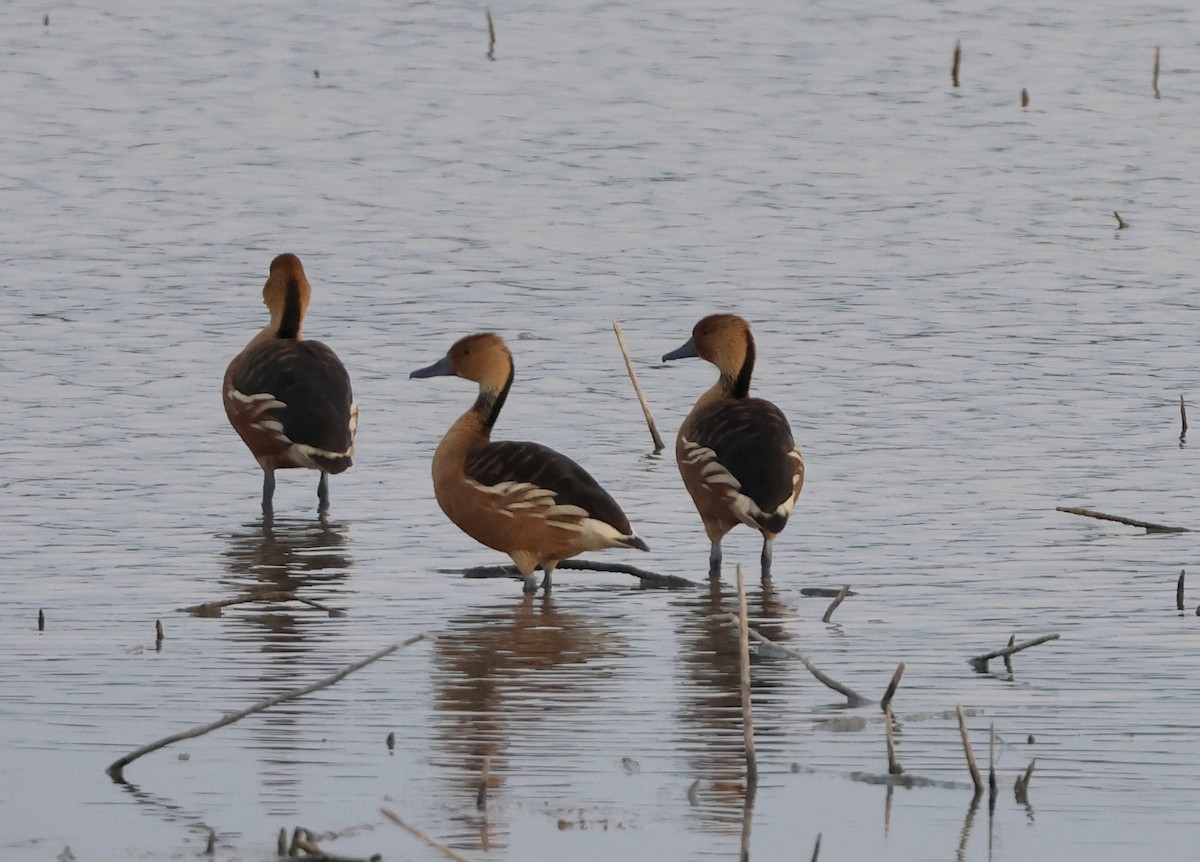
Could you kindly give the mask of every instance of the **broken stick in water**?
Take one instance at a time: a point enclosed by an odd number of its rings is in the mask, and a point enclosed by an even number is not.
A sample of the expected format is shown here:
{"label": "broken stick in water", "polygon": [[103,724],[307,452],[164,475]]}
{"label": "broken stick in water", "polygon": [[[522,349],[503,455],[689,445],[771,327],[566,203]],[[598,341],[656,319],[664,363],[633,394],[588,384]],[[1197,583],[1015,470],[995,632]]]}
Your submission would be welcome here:
{"label": "broken stick in water", "polygon": [[[829,588],[808,587],[800,589],[800,595],[806,597],[820,597],[833,598],[840,594],[841,589]],[[859,594],[850,589],[847,593],[847,597],[853,597]]]}
{"label": "broken stick in water", "polygon": [[893,725],[893,716],[890,704],[884,707],[885,717],[885,737],[887,749],[888,763],[888,773],[891,775],[901,775],[904,771],[897,758],[895,752]]}
{"label": "broken stick in water", "polygon": [[[560,562],[556,570],[563,569],[609,572],[628,574],[640,579],[643,586],[653,586],[671,589],[678,588],[698,588],[700,584],[680,576],[659,574],[626,564],[593,562],[588,560],[569,559]],[[475,579],[496,578],[510,578],[521,580],[521,575],[514,565],[475,566],[462,571],[463,577]]]}
{"label": "broken stick in water", "polygon": [[1022,776],[1018,776],[1014,785],[1014,790],[1017,803],[1025,805],[1029,804],[1027,795],[1029,782],[1033,774],[1036,763],[1036,757],[1030,763]]}
{"label": "broken stick in water", "polygon": [[989,814],[994,813],[997,795],[997,783],[995,771],[995,733],[994,722],[990,723],[989,738],[989,775],[988,779],[989,789]]}
{"label": "broken stick in water", "polygon": [[[847,698],[849,707],[857,707],[871,702],[848,687],[837,682],[822,672],[802,653],[790,647],[776,643],[755,630],[749,628],[748,635],[754,639],[801,661],[813,676],[828,687]],[[736,614],[729,614],[727,617],[732,624],[739,625],[739,620]]]}
{"label": "broken stick in water", "polygon": [[963,711],[961,706],[957,706],[957,714],[961,738],[967,763],[974,784],[976,800],[983,791],[983,781],[973,753]]}
{"label": "broken stick in water", "polygon": [[274,696],[237,712],[228,714],[214,722],[174,734],[144,746],[116,760],[105,770],[114,781],[124,782],[123,769],[138,758],[178,741],[197,737],[235,722],[248,716],[330,686],[349,675],[390,654],[422,640],[433,639],[432,635],[422,633],[391,645],[358,662],[352,664],[336,673],[310,685]]}
{"label": "broken stick in water", "polygon": [[849,585],[842,587],[825,612],[822,618],[822,623],[829,623],[833,613],[849,594],[850,590]]}
{"label": "broken stick in water", "polygon": [[1028,641],[974,657],[968,660],[977,672],[986,673],[988,668],[988,663],[991,659],[1004,656],[1009,656],[1026,649],[1049,641],[1056,640],[1061,636],[1057,633],[1040,636]]}
{"label": "broken stick in water", "polygon": [[436,840],[418,828],[408,823],[387,808],[381,808],[381,813],[390,820],[430,846],[438,850],[448,858],[461,862],[471,862],[469,860],[446,845]]}
{"label": "broken stick in water", "polygon": [[959,70],[961,58],[961,40],[955,42],[956,43],[953,55],[952,70],[951,69],[953,87],[959,88]]}
{"label": "broken stick in water", "polygon": [[1111,521],[1131,526],[1139,527],[1145,529],[1147,533],[1179,533],[1188,532],[1189,528],[1174,527],[1100,512],[1083,508],[1059,506],[1055,510],[1067,513],[1103,520]]}
{"label": "broken stick in water", "polygon": [[750,630],[743,571],[739,563],[736,568],[736,577],[738,593],[738,611],[740,687],[748,786],[756,784],[758,775],[753,730],[749,650],[749,634]]}
{"label": "broken stick in water", "polygon": [[881,701],[881,708],[887,713],[890,707],[891,700],[894,696],[905,669],[905,664],[901,661],[896,669]]}
{"label": "broken stick in water", "polygon": [[624,360],[627,371],[640,404],[655,447],[654,451],[656,454],[664,449],[664,443],[659,433],[638,380],[618,322],[614,321],[612,325]]}
{"label": "broken stick in water", "polygon": [[1182,611],[1184,610],[1184,598],[1185,576],[1185,570],[1181,569],[1177,582],[1176,595],[1177,610]]}

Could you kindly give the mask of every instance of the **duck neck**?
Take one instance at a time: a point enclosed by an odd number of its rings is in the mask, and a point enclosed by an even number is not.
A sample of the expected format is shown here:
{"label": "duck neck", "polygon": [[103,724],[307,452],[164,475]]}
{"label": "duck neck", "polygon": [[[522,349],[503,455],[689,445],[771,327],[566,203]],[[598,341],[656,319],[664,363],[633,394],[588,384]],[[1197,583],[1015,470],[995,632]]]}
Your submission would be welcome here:
{"label": "duck neck", "polygon": [[506,379],[502,387],[498,389],[481,386],[480,391],[471,411],[478,419],[481,429],[485,435],[489,435],[503,407],[506,400],[515,376],[515,368],[510,359]]}
{"label": "duck neck", "polygon": [[274,338],[301,340],[304,315],[304,305],[300,283],[294,276],[288,279],[284,295],[284,299],[277,318],[272,321],[274,328]]}

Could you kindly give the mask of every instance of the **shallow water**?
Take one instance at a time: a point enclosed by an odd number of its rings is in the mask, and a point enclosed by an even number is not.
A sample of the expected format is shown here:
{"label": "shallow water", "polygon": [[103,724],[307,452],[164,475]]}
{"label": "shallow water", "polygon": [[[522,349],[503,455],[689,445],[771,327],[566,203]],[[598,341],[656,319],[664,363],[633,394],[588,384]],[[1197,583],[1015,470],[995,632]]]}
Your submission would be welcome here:
{"label": "shallow water", "polygon": [[[1179,445],[1179,395],[1194,398],[1197,119],[1198,75],[1188,64],[1198,13],[1172,5],[1056,4],[1032,10],[982,3],[655,6],[629,3],[495,6],[496,61],[487,60],[483,9],[469,4],[343,4],[337,8],[126,2],[50,8],[10,3],[0,14],[7,99],[0,162],[5,217],[0,382],[7,406],[0,588],[0,854],[6,859],[166,859],[197,854],[215,829],[218,860],[272,858],[280,827],[339,833],[322,844],[337,854],[440,858],[378,814],[385,806],[475,860],[735,858],[747,828],[754,858],[805,857],[820,832],[822,859],[1185,858],[1198,831],[1197,617],[1174,610],[1174,581],[1192,563],[1190,534],[1160,536],[1054,511],[1073,504],[1189,527],[1196,524],[1192,448]],[[563,571],[551,598],[523,598],[513,581],[461,579],[459,569],[502,562],[448,525],[433,501],[427,466],[437,439],[474,397],[465,381],[406,379],[466,332],[496,328],[515,349],[518,379],[496,432],[568,451],[611,489],[653,551],[604,558],[703,581],[708,547],[668,452],[654,456],[609,326],[619,319],[660,428],[668,438],[713,373],[703,362],[660,364],[701,315],[721,308],[747,316],[759,340],[756,390],[788,412],[809,468],[794,522],[777,543],[774,589],[758,585],[755,536],[731,534],[723,590],[644,591],[625,575]],[[315,519],[315,476],[281,473],[273,525],[257,515],[260,475],[221,413],[218,384],[226,362],[265,321],[258,294],[272,255],[300,254],[316,291],[306,333],[331,344],[349,365],[362,415],[355,468],[333,480],[330,520]],[[878,709],[850,709],[791,659],[756,655],[753,690],[762,780],[746,817],[734,642],[713,615],[729,611],[733,564],[751,572],[750,608],[761,629],[866,696],[879,698],[898,661],[907,667],[896,701],[900,762],[937,786],[890,790],[849,777],[886,769]],[[103,767],[133,748],[319,679],[421,630],[440,636],[391,655],[329,688],[139,759],[115,785]],[[994,723],[1001,790],[994,815],[974,812],[953,707],[964,705],[979,754]],[[201,618],[180,608],[283,588],[345,615],[296,602],[260,601]],[[967,657],[1049,631],[1062,637],[976,675]],[[802,586],[855,588],[828,626]],[[1011,782],[1036,757],[1028,807],[1015,803]],[[483,757],[494,775],[486,813],[473,804]],[[962,88],[949,87],[950,53],[963,40]],[[1150,93],[1154,45],[1162,45],[1161,100]]]}

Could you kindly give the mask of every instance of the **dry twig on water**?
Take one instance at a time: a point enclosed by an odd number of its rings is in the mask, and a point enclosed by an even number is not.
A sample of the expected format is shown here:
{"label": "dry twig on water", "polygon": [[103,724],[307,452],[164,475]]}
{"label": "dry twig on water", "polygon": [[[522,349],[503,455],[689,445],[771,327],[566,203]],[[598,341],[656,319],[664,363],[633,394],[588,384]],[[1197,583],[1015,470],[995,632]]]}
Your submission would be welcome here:
{"label": "dry twig on water", "polygon": [[294,590],[270,590],[272,591],[256,592],[233,598],[204,603],[179,609],[183,612],[202,617],[220,616],[221,609],[240,604],[259,602],[276,602],[295,601],[325,612],[332,617],[346,616],[343,610],[332,608],[315,601],[298,596]]}
{"label": "dry twig on water", "polygon": [[900,681],[905,669],[905,665],[902,661],[897,667],[881,701],[881,708],[887,713]]}
{"label": "dry twig on water", "polygon": [[843,586],[826,610],[822,618],[822,623],[829,623],[833,613],[850,593],[850,586]]}
{"label": "dry twig on water", "polygon": [[[586,560],[568,559],[559,563],[556,570],[564,569],[609,572],[627,574],[640,579],[644,587],[647,585],[671,589],[680,588],[699,588],[698,583],[679,576],[658,574],[629,565],[614,563],[599,563]],[[497,565],[473,567],[462,571],[463,577],[480,579],[491,578],[508,578],[521,579],[521,575],[514,565]]]}
{"label": "dry twig on water", "polygon": [[895,753],[893,720],[893,716],[890,704],[884,707],[885,717],[885,736],[888,760],[888,773],[891,775],[902,775],[904,771],[897,758]]}
{"label": "dry twig on water", "polygon": [[[804,597],[822,597],[831,598],[835,597],[841,593],[841,589],[831,588],[805,587],[800,589],[800,595]],[[845,594],[849,597],[853,597],[858,595],[856,591],[850,590]]]}
{"label": "dry twig on water", "polygon": [[1015,645],[1011,645],[1002,649],[980,655],[967,660],[977,672],[986,673],[988,669],[988,662],[993,658],[1010,656],[1018,652],[1043,643],[1059,639],[1059,633],[1054,633],[1035,638]]}
{"label": "dry twig on water", "polygon": [[1098,511],[1081,508],[1058,506],[1055,510],[1067,513],[1103,520],[1111,521],[1131,526],[1139,527],[1145,529],[1147,533],[1178,533],[1189,532],[1188,528],[1167,526],[1151,522],[1098,512]]}
{"label": "dry twig on water", "polygon": [[408,823],[388,809],[382,808],[381,813],[391,821],[430,846],[438,850],[447,857],[458,862],[471,862],[469,860],[446,845],[436,840],[418,828]]}
{"label": "dry twig on water", "polygon": [[957,713],[960,733],[967,763],[974,784],[976,799],[983,792],[983,782],[971,745],[964,715],[961,706],[958,706]]}
{"label": "dry twig on water", "polygon": [[1016,778],[1014,786],[1014,791],[1018,804],[1028,805],[1028,786],[1036,765],[1036,758],[1034,758],[1026,769],[1023,775]]}
{"label": "dry twig on water", "polygon": [[658,431],[643,391],[640,385],[624,340],[621,328],[618,322],[614,321],[612,325],[625,363],[626,368],[643,413],[655,447],[654,452],[659,454],[664,448],[664,443]]}
{"label": "dry twig on water", "polygon": [[740,690],[748,784],[756,784],[758,775],[757,764],[754,742],[749,651],[749,634],[750,630],[746,594],[742,567],[739,563],[736,568],[736,577],[738,593],[738,608]]}
{"label": "dry twig on water", "polygon": [[997,783],[995,769],[995,731],[994,722],[990,724],[989,733],[989,745],[988,749],[989,757],[989,773],[988,777],[989,795],[989,814],[994,813],[997,795]]}
{"label": "dry twig on water", "polygon": [[[822,672],[802,653],[790,647],[776,643],[752,628],[748,630],[748,635],[756,640],[793,657],[802,662],[812,675],[825,685],[847,698],[849,707],[857,707],[871,702],[848,687],[837,682]],[[735,625],[739,624],[737,615],[731,613],[726,617]]]}
{"label": "dry twig on water", "polygon": [[123,769],[138,758],[178,741],[198,737],[254,714],[330,686],[356,671],[392,653],[425,639],[433,639],[432,635],[422,633],[391,645],[313,684],[269,698],[237,712],[228,714],[214,722],[177,733],[142,747],[114,761],[105,771],[115,781],[124,781]]}

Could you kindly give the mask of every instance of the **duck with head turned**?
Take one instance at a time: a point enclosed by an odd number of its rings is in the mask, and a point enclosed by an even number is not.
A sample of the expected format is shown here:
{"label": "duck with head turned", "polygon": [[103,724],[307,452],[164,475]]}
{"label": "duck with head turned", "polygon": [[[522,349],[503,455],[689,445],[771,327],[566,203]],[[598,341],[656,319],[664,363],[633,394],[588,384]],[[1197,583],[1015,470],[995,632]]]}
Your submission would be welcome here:
{"label": "duck with head turned", "polygon": [[684,482],[698,510],[710,541],[710,577],[720,577],[722,540],[735,525],[744,524],[759,531],[764,539],[761,557],[762,578],[770,579],[773,541],[787,523],[804,481],[804,462],[783,412],[771,402],[748,395],[756,356],[755,343],[747,321],[733,314],[713,314],[698,321],[687,343],[663,356],[664,361],[697,356],[714,364],[720,373],[717,382],[701,396],[679,429],[675,456]]}
{"label": "duck with head turned", "polygon": [[649,550],[612,497],[577,463],[550,448],[531,442],[491,442],[490,434],[514,380],[514,361],[504,341],[494,333],[479,333],[459,339],[440,361],[411,373],[412,378],[455,376],[479,383],[479,393],[472,407],[453,424],[435,451],[432,464],[434,491],[438,504],[453,523],[478,542],[510,555],[525,581],[524,592],[536,592],[535,569],[544,569],[543,590],[550,590],[552,573],[560,561],[581,553],[615,547]]}
{"label": "duck with head turned", "polygon": [[302,339],[302,327],[312,291],[299,259],[293,254],[282,254],[273,259],[262,296],[272,319],[229,364],[223,380],[223,399],[227,416],[264,471],[262,505],[264,516],[272,514],[276,469],[305,468],[319,470],[318,507],[322,514],[329,509],[328,476],[342,472],[351,466],[358,415],[347,370],[332,349],[321,343]]}

